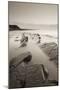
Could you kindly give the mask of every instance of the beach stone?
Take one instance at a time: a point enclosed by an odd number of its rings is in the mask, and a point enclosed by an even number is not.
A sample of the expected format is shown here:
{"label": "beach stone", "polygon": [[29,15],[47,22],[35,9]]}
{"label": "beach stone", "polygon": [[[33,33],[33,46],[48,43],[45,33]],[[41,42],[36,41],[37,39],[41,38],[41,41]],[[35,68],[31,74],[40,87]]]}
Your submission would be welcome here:
{"label": "beach stone", "polygon": [[54,61],[55,64],[58,65],[58,45],[56,43],[52,42],[50,43],[44,43],[44,44],[40,46],[44,52],[48,55],[51,61]]}

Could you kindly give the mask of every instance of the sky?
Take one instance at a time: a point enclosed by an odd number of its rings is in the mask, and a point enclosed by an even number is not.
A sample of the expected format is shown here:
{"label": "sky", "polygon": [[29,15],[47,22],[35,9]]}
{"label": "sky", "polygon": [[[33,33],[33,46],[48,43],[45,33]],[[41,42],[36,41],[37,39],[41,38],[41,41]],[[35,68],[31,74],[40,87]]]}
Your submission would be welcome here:
{"label": "sky", "polygon": [[58,10],[56,3],[55,5],[51,4],[47,4],[35,3],[28,3],[24,2],[26,3],[22,2],[9,2],[8,5],[8,12],[9,24],[15,24],[19,23],[24,24],[31,24],[29,25],[34,24],[39,24],[37,25],[44,24],[42,25],[47,24],[57,24],[58,12],[57,14]]}

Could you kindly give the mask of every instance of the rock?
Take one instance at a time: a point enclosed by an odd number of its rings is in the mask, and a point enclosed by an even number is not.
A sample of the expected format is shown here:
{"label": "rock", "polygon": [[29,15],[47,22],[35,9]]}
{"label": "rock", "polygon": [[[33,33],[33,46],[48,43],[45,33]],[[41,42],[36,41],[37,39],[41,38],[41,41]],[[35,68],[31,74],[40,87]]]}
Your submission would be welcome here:
{"label": "rock", "polygon": [[[31,60],[32,56],[30,52],[26,52],[28,53],[24,53],[12,59],[9,64],[9,88],[18,88],[25,87],[25,73],[26,71],[24,65],[23,67],[21,63],[23,63],[21,62],[27,63]],[[27,60],[27,61],[26,62],[26,60]]]}
{"label": "rock", "polygon": [[40,46],[45,53],[49,56],[50,60],[55,62],[55,64],[58,64],[58,47],[56,43],[52,42],[50,43],[44,43],[44,44]]}
{"label": "rock", "polygon": [[[31,54],[30,52],[23,53],[19,55],[17,57],[15,57],[12,60],[10,60],[9,65],[11,67],[11,66],[15,66],[15,67],[20,64],[24,61],[26,62],[25,58],[28,60],[29,59],[30,61],[31,57],[33,56]],[[28,58],[28,59],[27,59]]]}
{"label": "rock", "polygon": [[42,64],[28,65],[30,64],[23,66],[21,65],[23,64],[19,64],[15,69],[12,70],[14,71],[9,72],[9,88],[18,88],[31,87],[35,87],[43,85],[42,81],[43,82],[45,82],[46,78],[45,80],[45,71],[44,73],[45,68],[43,65],[44,69],[43,71]]}

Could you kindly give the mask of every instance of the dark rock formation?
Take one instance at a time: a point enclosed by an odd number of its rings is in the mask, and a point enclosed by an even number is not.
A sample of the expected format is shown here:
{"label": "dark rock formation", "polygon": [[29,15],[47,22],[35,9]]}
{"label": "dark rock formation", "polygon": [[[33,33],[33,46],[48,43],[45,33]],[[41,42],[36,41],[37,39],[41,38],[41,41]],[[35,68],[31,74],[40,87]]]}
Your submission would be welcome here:
{"label": "dark rock formation", "polygon": [[31,60],[32,60],[32,56],[30,52],[26,52],[28,53],[24,53],[12,59],[9,64],[9,86],[10,90],[12,88],[20,88],[33,87],[48,86],[49,84],[49,86],[53,85],[57,85],[59,83],[56,81],[52,81],[48,80],[48,77],[49,73],[45,66],[42,64],[30,64]]}
{"label": "dark rock formation", "polygon": [[[16,67],[17,66],[23,62],[24,62],[24,60],[25,60],[25,62],[27,62],[29,58],[29,61],[31,60],[32,56],[30,52],[23,53],[19,55],[17,57],[15,57],[12,60],[10,60],[9,65],[11,67],[12,66]],[[27,59],[25,60],[25,59]],[[27,61],[26,60],[27,60]]]}
{"label": "dark rock formation", "polygon": [[42,65],[42,64],[37,65],[39,64],[31,65],[25,65],[25,67],[21,66],[23,65],[22,64],[18,65],[15,69],[14,68],[12,72],[10,69],[9,80],[9,88],[19,88],[32,87],[37,87],[43,85],[43,82],[45,82],[45,74],[46,76],[45,71],[45,67],[43,70]]}
{"label": "dark rock formation", "polygon": [[45,53],[49,56],[50,60],[55,62],[57,66],[58,62],[58,45],[56,43],[52,42],[50,43],[44,43],[44,44],[40,46]]}
{"label": "dark rock formation", "polygon": [[22,30],[16,25],[9,25],[9,30],[11,31],[18,30]]}

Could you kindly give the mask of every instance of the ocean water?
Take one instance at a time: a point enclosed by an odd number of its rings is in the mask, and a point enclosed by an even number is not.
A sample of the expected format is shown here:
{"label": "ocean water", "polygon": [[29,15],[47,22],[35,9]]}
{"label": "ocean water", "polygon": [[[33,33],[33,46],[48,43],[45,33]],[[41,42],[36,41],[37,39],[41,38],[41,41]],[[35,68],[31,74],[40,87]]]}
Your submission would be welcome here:
{"label": "ocean water", "polygon": [[[21,54],[25,52],[29,52],[27,51],[31,52],[32,56],[32,58],[31,63],[34,64],[42,64],[48,69],[49,73],[49,78],[48,76],[49,80],[57,80],[57,74],[58,72],[56,67],[54,63],[50,61],[49,62],[49,57],[42,51],[40,47],[38,47],[38,45],[36,43],[37,39],[33,40],[31,38],[29,34],[29,33],[34,34],[35,33],[39,33],[41,37],[41,43],[40,44],[44,43],[53,42],[58,43],[57,36],[58,38],[58,34],[57,30],[28,30],[24,31],[9,31],[9,61],[13,59],[12,58],[16,57]],[[29,39],[26,47],[20,47],[20,43],[21,35],[23,32],[28,33],[28,35]],[[14,41],[16,40],[16,37],[18,37],[18,41]]]}

